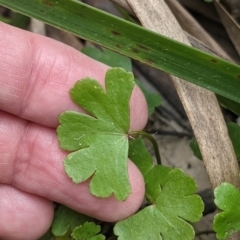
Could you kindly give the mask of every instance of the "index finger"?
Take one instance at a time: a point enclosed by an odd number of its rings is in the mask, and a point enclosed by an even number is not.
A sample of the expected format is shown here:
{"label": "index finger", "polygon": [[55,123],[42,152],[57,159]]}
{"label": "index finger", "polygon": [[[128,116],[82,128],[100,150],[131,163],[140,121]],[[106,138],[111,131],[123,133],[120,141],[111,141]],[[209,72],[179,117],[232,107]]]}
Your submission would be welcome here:
{"label": "index finger", "polygon": [[[74,49],[63,44],[42,36],[40,36],[0,23],[0,57],[1,61],[0,66],[0,109],[31,121],[50,127],[56,127],[58,124],[58,115],[65,110],[79,110],[79,107],[72,102],[69,96],[69,90],[77,80],[87,77],[96,78],[102,85],[104,82],[104,76],[108,67],[86,56]],[[131,129],[141,129],[145,126],[147,119],[147,107],[145,99],[139,88],[135,87],[130,102],[130,113],[131,119],[130,123]]]}

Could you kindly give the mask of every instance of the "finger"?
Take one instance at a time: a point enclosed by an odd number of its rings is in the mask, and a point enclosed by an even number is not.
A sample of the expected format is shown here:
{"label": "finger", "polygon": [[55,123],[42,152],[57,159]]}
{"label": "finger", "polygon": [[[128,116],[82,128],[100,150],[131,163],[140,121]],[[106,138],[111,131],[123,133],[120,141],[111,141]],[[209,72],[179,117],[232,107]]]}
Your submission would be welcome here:
{"label": "finger", "polygon": [[[104,83],[104,76],[107,69],[107,66],[89,58],[76,50],[72,48],[45,37],[40,36],[0,23],[0,57],[1,61],[0,68],[0,109],[37,123],[52,127],[56,127],[58,123],[57,118],[60,113],[66,110],[74,110],[79,109],[71,100],[69,96],[69,90],[74,84],[78,80],[89,76],[96,79],[103,85]],[[131,130],[141,129],[145,126],[147,119],[147,107],[145,99],[143,95],[139,89],[135,86],[130,103],[131,111]],[[16,45],[16,38],[18,43]]]}
{"label": "finger", "polygon": [[37,239],[41,237],[49,228],[51,224],[53,217],[53,206],[51,201],[42,198],[19,190],[13,187],[4,184],[0,184],[0,213],[0,239],[9,240],[28,240]]}
{"label": "finger", "polygon": [[130,181],[132,189],[131,195],[123,202],[119,202],[113,197],[106,199],[96,198],[89,193],[88,186],[88,181],[81,184],[74,184],[66,175],[63,168],[62,161],[67,154],[59,149],[56,137],[55,130],[29,122],[25,120],[20,120],[14,116],[0,111],[0,154],[1,158],[0,162],[1,166],[0,171],[0,182],[11,185],[26,192],[32,193],[63,204],[78,211],[99,219],[107,221],[116,221],[127,217],[135,212],[142,203],[144,195],[144,185],[143,178],[137,168],[133,163],[129,162],[128,167]]}

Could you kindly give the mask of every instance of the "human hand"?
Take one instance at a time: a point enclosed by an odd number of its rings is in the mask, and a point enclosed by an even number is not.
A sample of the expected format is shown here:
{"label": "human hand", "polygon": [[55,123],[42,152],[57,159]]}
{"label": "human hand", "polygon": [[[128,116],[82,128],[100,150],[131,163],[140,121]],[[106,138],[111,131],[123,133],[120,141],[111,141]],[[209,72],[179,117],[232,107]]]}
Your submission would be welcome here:
{"label": "human hand", "polygon": [[[68,92],[77,80],[89,76],[98,80],[102,85],[107,66],[93,60],[65,45],[44,37],[40,36],[0,23],[0,139],[0,166],[0,239],[29,240],[37,239],[46,232],[50,225],[53,217],[53,210],[52,201],[58,202],[80,212],[105,221],[118,221],[134,213],[141,205],[144,195],[144,184],[142,176],[134,164],[129,161],[129,176],[132,188],[132,193],[125,202],[119,202],[113,196],[107,199],[96,198],[89,193],[88,182],[75,184],[65,174],[62,162],[67,153],[59,148],[55,129],[58,124],[58,115],[65,110],[80,110],[71,100]],[[139,130],[145,126],[147,119],[147,106],[141,91],[135,86],[130,102],[131,130]]]}

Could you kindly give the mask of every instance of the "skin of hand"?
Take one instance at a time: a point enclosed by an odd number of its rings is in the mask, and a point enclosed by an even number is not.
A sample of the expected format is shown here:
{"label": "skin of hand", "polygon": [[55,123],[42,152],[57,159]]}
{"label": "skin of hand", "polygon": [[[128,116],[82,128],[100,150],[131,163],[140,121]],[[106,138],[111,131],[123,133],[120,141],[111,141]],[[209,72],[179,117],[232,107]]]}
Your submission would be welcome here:
{"label": "skin of hand", "polygon": [[[104,74],[109,67],[91,59],[70,47],[46,37],[40,36],[12,27],[0,22],[0,132],[0,230],[0,239],[27,240],[38,239],[47,231],[51,224],[53,217],[53,208],[52,201],[58,202],[80,212],[105,221],[117,221],[125,218],[137,211],[142,202],[144,195],[144,184],[142,176],[134,164],[129,160],[129,176],[132,188],[132,192],[125,202],[119,202],[112,196],[106,199],[96,198],[89,193],[88,182],[75,184],[65,174],[62,162],[67,153],[59,148],[55,130],[58,125],[58,115],[62,112],[68,110],[75,110],[82,111],[71,100],[68,92],[77,80],[89,76],[98,80],[104,86]],[[139,130],[145,126],[147,119],[147,105],[144,97],[139,88],[135,86],[130,102],[131,130]]]}

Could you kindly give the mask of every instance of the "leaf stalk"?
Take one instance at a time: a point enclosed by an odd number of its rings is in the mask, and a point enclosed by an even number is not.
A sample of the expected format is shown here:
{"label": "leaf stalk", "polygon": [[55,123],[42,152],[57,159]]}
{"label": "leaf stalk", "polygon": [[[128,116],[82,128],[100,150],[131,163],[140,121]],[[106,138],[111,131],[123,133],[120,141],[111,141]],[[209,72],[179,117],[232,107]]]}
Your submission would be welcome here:
{"label": "leaf stalk", "polygon": [[152,136],[152,135],[149,134],[143,131],[130,131],[128,134],[129,137],[140,136],[147,138],[152,144],[154,148],[156,158],[157,162],[158,165],[162,165],[158,145],[156,141]]}

